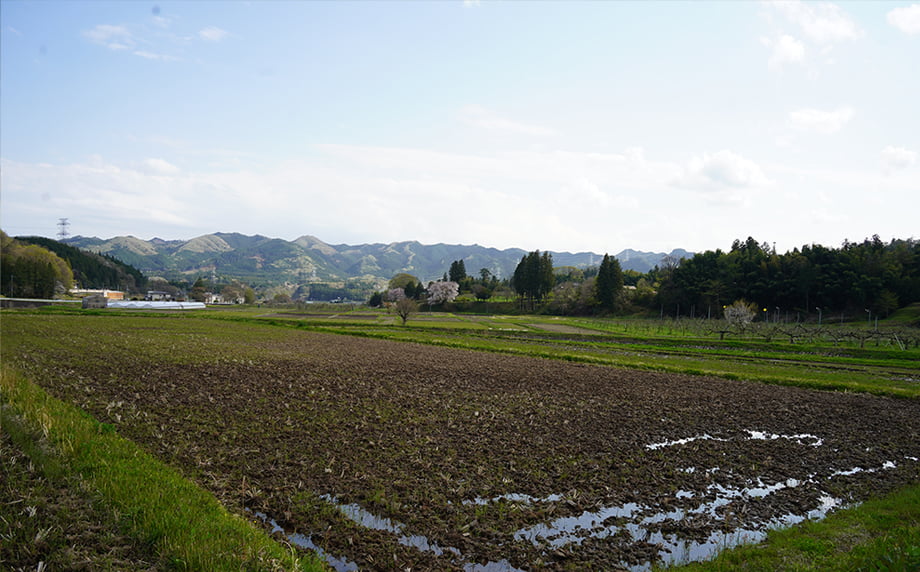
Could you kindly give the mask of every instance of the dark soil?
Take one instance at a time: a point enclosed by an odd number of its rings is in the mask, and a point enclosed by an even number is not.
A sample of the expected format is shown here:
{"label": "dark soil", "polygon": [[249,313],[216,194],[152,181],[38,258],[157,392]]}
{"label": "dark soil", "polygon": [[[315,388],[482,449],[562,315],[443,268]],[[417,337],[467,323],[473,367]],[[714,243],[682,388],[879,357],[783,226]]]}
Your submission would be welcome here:
{"label": "dark soil", "polygon": [[[917,401],[817,391],[711,378],[636,371],[293,331],[282,343],[264,342],[259,358],[215,359],[193,365],[152,362],[138,355],[112,355],[99,346],[85,347],[79,364],[32,355],[31,371],[45,371],[39,382],[52,393],[76,403],[215,493],[228,507],[257,521],[254,512],[265,513],[290,532],[304,533],[327,552],[371,569],[459,569],[477,563],[493,563],[494,569],[603,569],[639,565],[663,557],[669,541],[705,542],[719,532],[758,530],[787,515],[806,515],[834,498],[837,505],[857,502],[920,479],[920,405]],[[328,502],[331,497],[342,505],[353,503],[388,520],[391,531],[361,528]],[[563,526],[565,517],[583,517],[582,527],[545,532]],[[631,516],[604,510],[611,507],[633,507]],[[398,536],[425,536],[414,544]]]}

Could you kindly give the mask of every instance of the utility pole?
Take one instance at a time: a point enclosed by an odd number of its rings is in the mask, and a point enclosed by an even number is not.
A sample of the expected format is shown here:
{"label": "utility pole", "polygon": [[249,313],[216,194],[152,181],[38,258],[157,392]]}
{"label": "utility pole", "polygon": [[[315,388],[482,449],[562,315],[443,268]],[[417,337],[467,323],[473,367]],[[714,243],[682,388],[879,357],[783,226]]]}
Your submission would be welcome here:
{"label": "utility pole", "polygon": [[67,238],[70,234],[68,230],[69,224],[68,218],[60,218],[57,224],[59,230],[57,235],[60,242]]}

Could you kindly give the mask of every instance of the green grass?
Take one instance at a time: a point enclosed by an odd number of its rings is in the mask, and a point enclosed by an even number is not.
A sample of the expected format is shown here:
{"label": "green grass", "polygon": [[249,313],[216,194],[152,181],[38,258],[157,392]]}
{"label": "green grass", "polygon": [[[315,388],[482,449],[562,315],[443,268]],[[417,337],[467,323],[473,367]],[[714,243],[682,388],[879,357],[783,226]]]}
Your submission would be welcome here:
{"label": "green grass", "polygon": [[[0,375],[2,393],[2,427],[35,462],[50,474],[67,473],[80,476],[108,507],[119,514],[122,525],[143,543],[152,545],[171,570],[324,570],[323,566],[314,556],[300,558],[241,517],[231,514],[211,495],[184,478],[179,472],[151,457],[131,442],[116,435],[111,426],[99,423],[80,410],[51,397],[36,385],[5,367]],[[37,445],[36,433],[51,446],[52,452],[45,451]]]}
{"label": "green grass", "polygon": [[920,326],[920,303],[915,303],[900,309],[893,313],[885,322],[890,324],[911,325],[915,327]]}

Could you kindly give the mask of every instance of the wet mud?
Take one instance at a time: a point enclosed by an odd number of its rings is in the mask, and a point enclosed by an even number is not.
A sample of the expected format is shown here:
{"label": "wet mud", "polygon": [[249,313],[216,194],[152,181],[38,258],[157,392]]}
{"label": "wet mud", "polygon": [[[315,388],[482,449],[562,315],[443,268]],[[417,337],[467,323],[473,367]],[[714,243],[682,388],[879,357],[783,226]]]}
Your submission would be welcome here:
{"label": "wet mud", "polygon": [[228,507],[298,545],[321,550],[338,569],[426,570],[647,569],[652,563],[707,558],[726,544],[760,539],[768,528],[789,525],[920,480],[920,402],[867,395],[825,392],[703,377],[636,371],[294,331],[284,342],[266,343],[258,359],[225,357],[192,364],[154,362],[137,355],[103,355],[102,349],[73,364],[32,356],[34,371],[48,391],[76,403],[216,494]]}

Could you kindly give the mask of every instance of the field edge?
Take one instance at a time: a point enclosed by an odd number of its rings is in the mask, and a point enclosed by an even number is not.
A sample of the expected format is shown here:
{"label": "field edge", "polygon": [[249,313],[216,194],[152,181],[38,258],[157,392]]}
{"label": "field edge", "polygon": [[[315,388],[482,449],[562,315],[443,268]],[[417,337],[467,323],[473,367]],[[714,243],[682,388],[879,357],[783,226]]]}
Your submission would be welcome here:
{"label": "field edge", "polygon": [[0,421],[2,429],[40,470],[60,476],[80,476],[111,511],[119,514],[130,535],[143,543],[152,544],[168,569],[213,570],[284,570],[308,572],[328,570],[325,563],[313,554],[298,554],[269,537],[264,531],[242,517],[231,513],[211,494],[185,478],[175,469],[154,458],[132,442],[117,435],[112,426],[98,422],[83,410],[52,397],[36,384],[8,366],[0,368]]}

